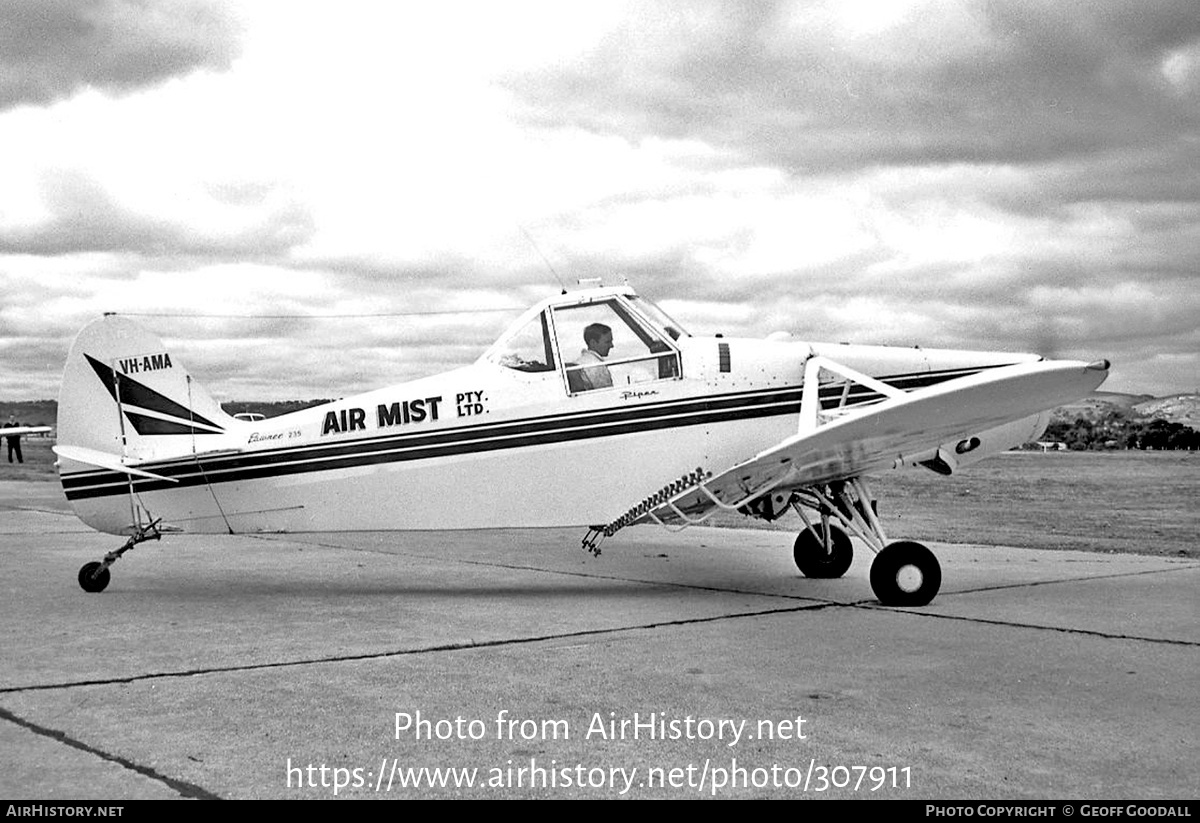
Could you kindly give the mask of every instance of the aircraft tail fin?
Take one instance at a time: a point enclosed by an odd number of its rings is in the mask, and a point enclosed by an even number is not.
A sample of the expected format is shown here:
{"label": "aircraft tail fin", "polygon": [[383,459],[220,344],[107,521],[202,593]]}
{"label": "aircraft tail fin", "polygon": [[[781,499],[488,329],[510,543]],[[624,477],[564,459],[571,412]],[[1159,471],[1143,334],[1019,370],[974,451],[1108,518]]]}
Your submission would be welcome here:
{"label": "aircraft tail fin", "polygon": [[89,324],[79,333],[68,355],[59,399],[57,444],[75,449],[77,454],[104,453],[131,462],[178,457],[222,445],[222,435],[240,423],[225,412],[192,378],[156,335],[129,319],[107,315]]}

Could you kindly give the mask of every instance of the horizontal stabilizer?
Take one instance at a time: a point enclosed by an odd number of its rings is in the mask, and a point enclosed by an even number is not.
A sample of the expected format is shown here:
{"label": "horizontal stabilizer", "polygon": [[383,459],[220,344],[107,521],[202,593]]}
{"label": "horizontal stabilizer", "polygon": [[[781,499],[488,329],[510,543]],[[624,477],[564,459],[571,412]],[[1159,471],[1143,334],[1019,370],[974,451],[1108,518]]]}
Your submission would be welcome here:
{"label": "horizontal stabilizer", "polygon": [[51,448],[59,456],[74,461],[128,474],[151,479],[178,482],[176,479],[142,470],[125,464],[120,456],[85,447],[64,445],[56,445]]}
{"label": "horizontal stabilizer", "polygon": [[0,427],[0,436],[17,436],[35,434],[48,433],[52,431],[51,427],[47,426],[20,426],[18,427]]}

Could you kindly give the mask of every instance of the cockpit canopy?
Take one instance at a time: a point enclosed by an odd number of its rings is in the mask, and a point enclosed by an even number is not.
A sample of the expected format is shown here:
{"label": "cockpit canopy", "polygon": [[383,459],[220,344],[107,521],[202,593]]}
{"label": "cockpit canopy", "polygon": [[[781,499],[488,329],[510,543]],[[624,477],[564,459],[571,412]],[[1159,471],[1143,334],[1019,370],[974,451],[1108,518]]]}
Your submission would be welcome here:
{"label": "cockpit canopy", "polygon": [[675,341],[687,335],[679,325],[655,305],[626,289],[598,289],[576,294],[568,294],[545,302],[526,313],[483,356],[483,360],[502,367],[526,373],[561,373],[570,394],[647,382],[679,378],[681,371],[680,355]]}

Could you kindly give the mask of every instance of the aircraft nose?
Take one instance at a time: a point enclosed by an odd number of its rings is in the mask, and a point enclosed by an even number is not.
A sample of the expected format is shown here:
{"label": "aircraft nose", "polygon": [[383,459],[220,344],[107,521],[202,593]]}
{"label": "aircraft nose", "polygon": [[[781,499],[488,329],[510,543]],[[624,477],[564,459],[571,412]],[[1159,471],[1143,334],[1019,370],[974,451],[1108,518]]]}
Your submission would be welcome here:
{"label": "aircraft nose", "polygon": [[1101,359],[1087,364],[1086,368],[1089,370],[1104,371],[1108,371],[1111,365],[1109,359]]}

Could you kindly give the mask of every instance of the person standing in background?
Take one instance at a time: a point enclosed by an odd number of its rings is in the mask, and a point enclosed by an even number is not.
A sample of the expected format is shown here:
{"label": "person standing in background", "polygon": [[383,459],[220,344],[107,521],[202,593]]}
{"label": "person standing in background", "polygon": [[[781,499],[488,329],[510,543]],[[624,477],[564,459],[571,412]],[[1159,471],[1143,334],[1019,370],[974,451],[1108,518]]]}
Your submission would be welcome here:
{"label": "person standing in background", "polygon": [[[6,437],[7,442],[8,462],[13,463],[14,453],[16,457],[16,462],[23,463],[23,458],[20,445],[20,435],[11,435]],[[20,427],[21,424],[17,421],[14,413],[10,415],[8,420],[1,428],[11,428]]]}

